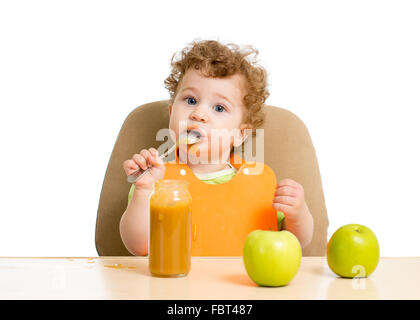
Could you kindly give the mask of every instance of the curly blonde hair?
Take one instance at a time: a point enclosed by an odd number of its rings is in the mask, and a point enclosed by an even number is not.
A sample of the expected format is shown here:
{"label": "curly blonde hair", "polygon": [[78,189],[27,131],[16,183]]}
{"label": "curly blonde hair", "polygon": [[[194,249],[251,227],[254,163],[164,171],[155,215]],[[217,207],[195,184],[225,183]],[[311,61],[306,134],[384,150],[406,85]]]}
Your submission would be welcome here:
{"label": "curly blonde hair", "polygon": [[[236,74],[240,74],[244,76],[246,85],[246,95],[242,99],[247,111],[243,122],[250,125],[255,137],[255,129],[261,127],[265,120],[265,114],[263,110],[263,106],[265,101],[269,95],[267,88],[267,73],[264,68],[256,64],[256,58],[258,54],[258,50],[250,46],[246,46],[245,50],[241,50],[238,45],[231,43],[224,45],[217,41],[213,40],[195,40],[186,47],[180,52],[180,58],[176,59],[177,52],[172,56],[171,63],[171,74],[165,79],[164,84],[170,94],[170,102],[173,103],[177,93],[179,83],[189,68],[193,68],[202,72],[204,76],[222,78],[231,76]],[[246,59],[254,53],[254,59]]]}

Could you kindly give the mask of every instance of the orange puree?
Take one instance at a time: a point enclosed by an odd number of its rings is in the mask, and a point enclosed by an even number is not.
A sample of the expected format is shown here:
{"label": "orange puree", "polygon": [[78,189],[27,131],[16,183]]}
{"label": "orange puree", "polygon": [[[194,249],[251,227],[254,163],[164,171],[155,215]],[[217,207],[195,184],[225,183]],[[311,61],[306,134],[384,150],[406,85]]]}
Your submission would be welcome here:
{"label": "orange puree", "polygon": [[153,276],[184,276],[190,271],[191,249],[191,197],[187,190],[187,181],[169,180],[159,180],[155,186],[155,191],[150,200],[150,232],[149,255],[149,269]]}

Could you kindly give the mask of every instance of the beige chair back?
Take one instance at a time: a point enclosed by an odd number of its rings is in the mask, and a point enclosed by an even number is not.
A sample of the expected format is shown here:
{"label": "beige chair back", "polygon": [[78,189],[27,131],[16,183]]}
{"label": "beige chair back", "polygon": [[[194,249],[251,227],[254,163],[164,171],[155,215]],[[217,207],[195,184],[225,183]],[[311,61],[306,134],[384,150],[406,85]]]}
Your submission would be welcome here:
{"label": "beige chair back", "polygon": [[[314,234],[312,242],[303,249],[303,256],[322,256],[326,254],[328,219],[317,158],[308,130],[302,121],[291,112],[281,108],[265,105],[266,121],[263,127],[264,131],[264,162],[272,168],[278,181],[287,177],[300,183],[304,188],[306,201],[314,219]],[[104,179],[98,208],[95,239],[97,251],[100,256],[120,256],[131,255],[126,249],[120,237],[119,228],[120,219],[127,206],[128,194],[131,185],[126,180],[126,176],[122,166],[124,161],[131,158],[133,154],[152,147],[157,149],[164,141],[156,141],[156,133],[163,128],[168,128],[169,121],[168,100],[145,104],[133,110],[128,116],[123,124],[111,155]],[[244,143],[252,143],[255,151],[255,136]],[[240,154],[244,158],[244,153]]]}

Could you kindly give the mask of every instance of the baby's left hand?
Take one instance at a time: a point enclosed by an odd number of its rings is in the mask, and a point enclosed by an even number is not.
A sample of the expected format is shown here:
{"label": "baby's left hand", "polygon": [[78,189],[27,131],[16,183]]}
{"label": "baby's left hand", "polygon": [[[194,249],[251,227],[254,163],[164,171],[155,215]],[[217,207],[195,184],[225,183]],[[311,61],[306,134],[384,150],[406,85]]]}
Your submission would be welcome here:
{"label": "baby's left hand", "polygon": [[304,190],[302,186],[294,180],[290,179],[282,179],[276,186],[276,190],[274,195],[273,206],[277,211],[282,211],[284,214],[286,219],[290,221],[297,221],[305,215],[306,210],[307,206],[304,197]]}

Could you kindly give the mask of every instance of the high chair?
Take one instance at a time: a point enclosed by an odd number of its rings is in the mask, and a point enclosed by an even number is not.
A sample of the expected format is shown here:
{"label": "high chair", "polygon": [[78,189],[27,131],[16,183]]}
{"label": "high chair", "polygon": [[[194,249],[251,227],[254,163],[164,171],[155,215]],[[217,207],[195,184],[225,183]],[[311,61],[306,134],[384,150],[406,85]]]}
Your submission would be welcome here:
{"label": "high chair", "polygon": [[[142,150],[153,147],[157,149],[166,141],[156,141],[156,133],[163,128],[168,128],[169,124],[168,99],[149,103],[139,106],[128,115],[122,126],[113,149],[104,178],[97,215],[95,241],[97,251],[100,256],[122,256],[131,255],[125,247],[121,239],[119,229],[120,219],[128,204],[128,193],[131,185],[127,181],[127,177],[122,167],[123,162]],[[295,180],[303,186],[305,193],[305,199],[314,220],[314,230],[312,242],[302,250],[302,256],[324,256],[326,252],[328,219],[317,158],[308,130],[302,121],[294,114],[288,110],[273,106],[265,105],[266,120],[264,126],[260,129],[264,129],[264,163],[271,167],[276,175],[277,182],[283,179],[288,178]],[[242,150],[245,150],[248,143],[253,143],[253,149],[255,153],[255,137],[249,136]],[[248,160],[242,151],[241,157]]]}

